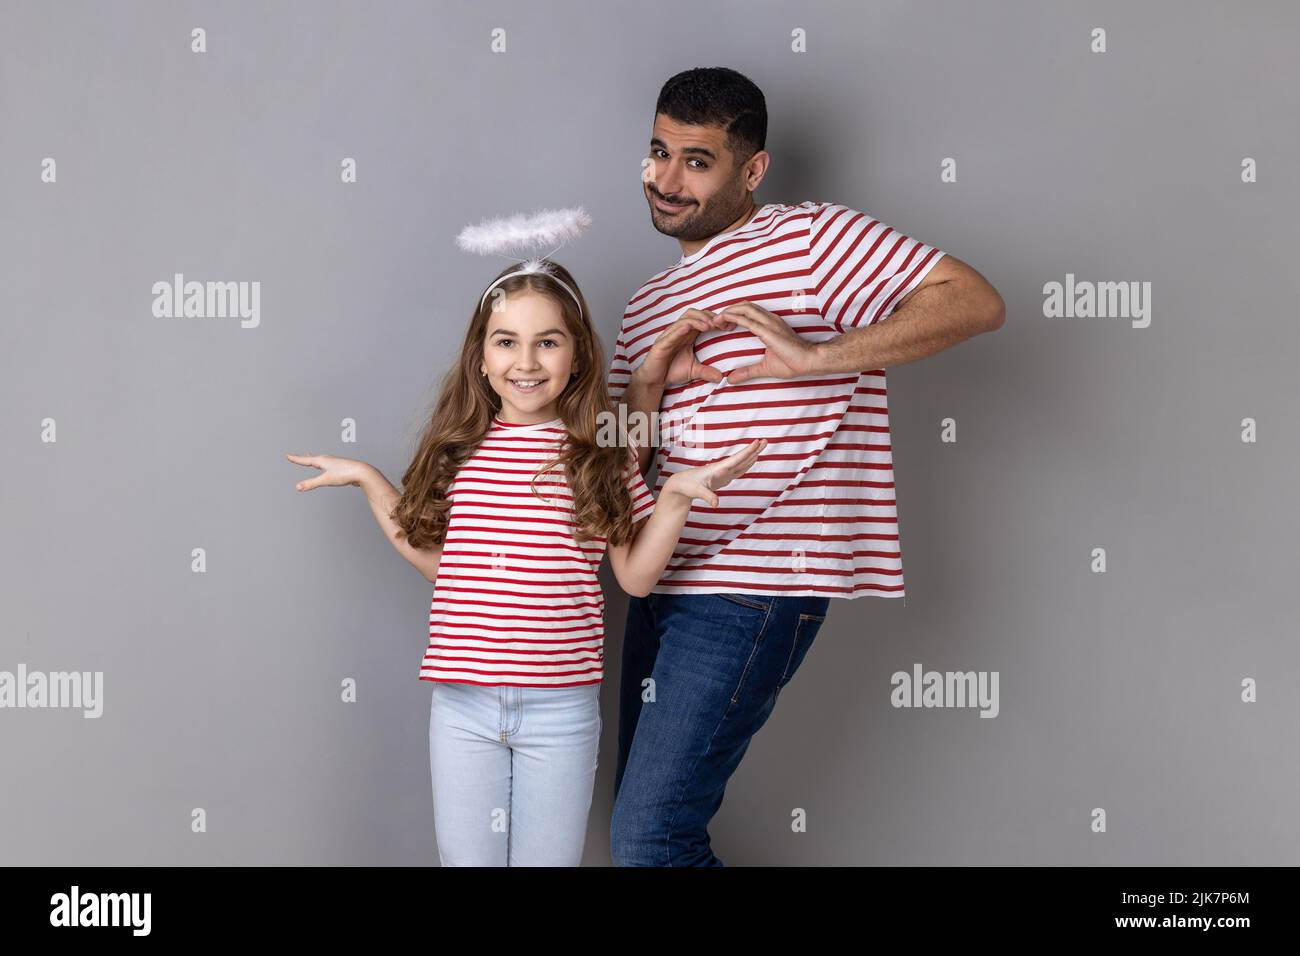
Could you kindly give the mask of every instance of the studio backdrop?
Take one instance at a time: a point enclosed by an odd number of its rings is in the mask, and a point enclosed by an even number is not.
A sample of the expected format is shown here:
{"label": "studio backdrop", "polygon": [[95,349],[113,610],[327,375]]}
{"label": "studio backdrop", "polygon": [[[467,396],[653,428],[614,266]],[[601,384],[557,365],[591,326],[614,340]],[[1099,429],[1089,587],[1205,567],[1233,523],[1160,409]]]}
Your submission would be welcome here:
{"label": "studio backdrop", "polygon": [[[710,833],[727,864],[1294,864],[1300,860],[1297,539],[1298,433],[1300,73],[1294,53],[1300,14],[1292,3],[805,2],[523,3],[51,3],[5,0],[0,28],[0,446],[4,457],[0,562],[0,856],[9,864],[436,864],[427,739],[430,684],[418,680],[432,587],[385,542],[357,488],[294,492],[306,474],[285,452],[345,455],[377,465],[396,485],[493,264],[457,251],[452,238],[465,223],[520,210],[582,204],[594,219],[587,237],[559,256],[588,294],[608,362],[627,297],[680,252],[651,226],[639,179],[660,84],[689,66],[727,65],[751,77],[767,95],[771,168],[758,201],[845,203],[973,265],[1005,298],[1005,327],[887,374],[906,599],[835,600],[813,649],[733,779]],[[604,731],[584,864],[608,865],[619,661],[626,602],[606,564]],[[160,302],[159,283],[233,283],[240,305],[197,316]]]}

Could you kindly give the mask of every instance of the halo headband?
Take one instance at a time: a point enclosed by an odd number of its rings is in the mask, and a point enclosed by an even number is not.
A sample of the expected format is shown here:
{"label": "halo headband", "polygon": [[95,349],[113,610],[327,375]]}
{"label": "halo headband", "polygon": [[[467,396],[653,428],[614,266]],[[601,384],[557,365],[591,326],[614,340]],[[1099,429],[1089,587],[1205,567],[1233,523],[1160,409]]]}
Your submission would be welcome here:
{"label": "halo headband", "polygon": [[578,306],[581,315],[583,311],[582,304],[574,290],[552,271],[553,263],[543,260],[527,260],[522,264],[520,269],[501,276],[492,282],[484,292],[480,300],[479,308],[481,309],[487,297],[495,288],[508,279],[518,276],[529,275],[545,275],[563,288],[573,299]]}
{"label": "halo headband", "polygon": [[[489,293],[507,279],[517,276],[534,274],[545,275],[565,289],[582,311],[582,305],[575,290],[554,273],[555,264],[548,261],[548,256],[571,240],[576,239],[591,222],[591,218],[582,207],[558,209],[544,209],[532,214],[522,214],[485,220],[476,225],[465,226],[455,240],[462,250],[481,255],[501,255],[519,260],[520,268],[494,280],[482,294],[479,305],[481,309]],[[541,256],[536,255],[539,249],[551,247],[551,251]],[[519,253],[527,254],[527,258],[519,258]]]}

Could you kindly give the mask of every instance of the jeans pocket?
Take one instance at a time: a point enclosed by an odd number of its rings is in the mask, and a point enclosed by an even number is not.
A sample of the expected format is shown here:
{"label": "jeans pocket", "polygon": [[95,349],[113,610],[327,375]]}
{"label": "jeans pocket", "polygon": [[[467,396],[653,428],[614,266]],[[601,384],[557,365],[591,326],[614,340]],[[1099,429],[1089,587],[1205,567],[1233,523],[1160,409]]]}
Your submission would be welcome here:
{"label": "jeans pocket", "polygon": [[826,616],[800,613],[796,626],[790,656],[776,687],[777,695],[787,685],[798,669],[824,621]]}
{"label": "jeans pocket", "polygon": [[732,603],[753,609],[764,611],[770,610],[770,597],[768,601],[763,601],[760,597],[747,594],[731,592],[726,592],[722,593],[718,593],[717,596]]}

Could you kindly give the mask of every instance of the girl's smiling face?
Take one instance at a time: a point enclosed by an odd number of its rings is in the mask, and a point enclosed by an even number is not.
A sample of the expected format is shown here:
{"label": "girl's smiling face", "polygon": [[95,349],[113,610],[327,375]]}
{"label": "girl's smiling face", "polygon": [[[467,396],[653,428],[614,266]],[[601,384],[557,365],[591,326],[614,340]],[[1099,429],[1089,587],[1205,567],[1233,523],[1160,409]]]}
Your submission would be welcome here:
{"label": "girl's smiling face", "polygon": [[502,297],[489,316],[483,346],[483,362],[479,372],[485,372],[492,388],[501,399],[500,419],[513,424],[537,424],[559,417],[557,402],[573,375],[574,345],[558,305],[545,295],[526,290],[521,290]]}

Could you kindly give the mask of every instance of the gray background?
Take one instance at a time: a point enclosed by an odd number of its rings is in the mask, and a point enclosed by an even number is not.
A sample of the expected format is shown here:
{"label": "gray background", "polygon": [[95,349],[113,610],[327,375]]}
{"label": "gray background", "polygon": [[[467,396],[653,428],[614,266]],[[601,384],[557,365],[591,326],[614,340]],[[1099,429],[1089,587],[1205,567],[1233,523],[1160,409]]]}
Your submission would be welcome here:
{"label": "gray background", "polygon": [[[855,206],[974,265],[1006,298],[1005,328],[888,374],[907,599],[838,601],[806,662],[734,778],[710,832],[727,864],[1294,864],[1300,861],[1296,623],[1297,349],[1297,9],[1286,3],[665,3],[659,4],[5,3],[0,40],[3,523],[0,669],[104,671],[105,716],[92,721],[70,710],[0,710],[0,853],[8,864],[436,864],[427,747],[429,684],[418,681],[431,587],[386,544],[357,488],[298,493],[286,450],[365,458],[396,482],[478,294],[498,264],[458,253],[451,238],[467,221],[548,205],[585,204],[596,224],[564,255],[596,310],[608,357],[627,296],[680,251],[652,228],[638,182],[657,92],[668,75],[694,65],[731,65],[767,93],[773,165],[760,201],[830,200]],[[1001,714],[891,708],[889,675],[919,661],[928,669],[1000,671]],[[241,330],[237,319],[154,319],[150,286],[177,271],[191,279],[262,282],[261,327]],[[584,863],[607,865],[624,599],[606,566],[607,662],[601,759]],[[1070,272],[1083,281],[1151,281],[1153,321],[1043,318],[1043,285]],[[342,157],[358,159],[359,183],[339,183]],[[1109,53],[1089,53],[1092,27],[1107,28]],[[508,53],[489,53],[489,30],[507,28]],[[359,703],[339,702],[340,679],[357,678]],[[191,27],[208,29],[208,53],[189,52]],[[1241,157],[1259,161],[1259,183],[1240,182]],[[39,182],[44,156],[58,160],[58,185]],[[1239,701],[1242,678],[1259,680],[1259,703]],[[1259,443],[1240,442],[1242,418],[1258,419]],[[1091,808],[1107,809],[1108,833],[1089,832]],[[190,833],[191,808],[206,808],[208,833]],[[44,417],[58,420],[57,445],[38,440]],[[190,572],[191,548],[207,549],[208,573]],[[1108,573],[1090,572],[1092,548],[1107,548]],[[939,182],[942,158],[958,160],[958,182]],[[808,30],[808,53],[789,52],[793,28]],[[358,444],[338,440],[345,417],[358,420]],[[808,833],[791,833],[792,809],[808,811]],[[939,441],[943,418],[957,419],[957,443]]]}

